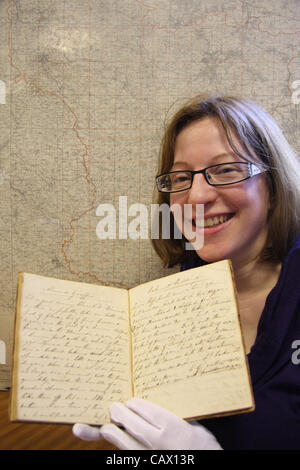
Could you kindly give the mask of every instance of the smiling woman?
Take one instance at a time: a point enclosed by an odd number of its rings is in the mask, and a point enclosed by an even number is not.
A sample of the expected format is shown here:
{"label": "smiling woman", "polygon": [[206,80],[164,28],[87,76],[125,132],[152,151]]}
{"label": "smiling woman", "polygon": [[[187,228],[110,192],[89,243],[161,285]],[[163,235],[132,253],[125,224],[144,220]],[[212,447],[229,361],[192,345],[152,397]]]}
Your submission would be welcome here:
{"label": "smiling woman", "polygon": [[[75,434],[87,439],[98,439],[101,435],[122,449],[300,449],[300,376],[292,347],[300,335],[300,162],[272,117],[257,105],[246,100],[227,97],[196,98],[177,112],[167,127],[162,141],[158,174],[156,181],[158,192],[157,204],[182,208],[172,214],[183,237],[172,236],[168,239],[163,238],[163,219],[161,218],[160,238],[152,240],[154,248],[166,266],[180,265],[183,270],[226,259],[231,259],[235,279],[241,324],[249,365],[256,407],[254,412],[205,420],[191,425],[163,409],[158,409],[155,405],[136,398],[124,405],[114,404],[111,408],[111,419],[125,428],[124,432],[112,424],[104,426],[99,431],[89,427],[74,427]],[[191,240],[192,250],[188,250],[185,243],[189,238],[183,219],[186,205],[192,208],[190,217],[194,231],[204,234],[204,244],[199,247]],[[204,207],[204,223],[196,213],[199,206]]]}
{"label": "smiling woman", "polygon": [[[166,179],[185,174],[185,178],[164,188],[157,184],[159,203],[197,206],[202,203],[204,207],[204,229],[193,216],[193,228],[204,232],[204,243],[201,249],[187,252],[183,245],[184,240],[151,240],[154,247],[166,266],[181,264],[181,269],[187,269],[228,258],[232,261],[236,283],[242,329],[249,362],[257,410],[251,414],[212,420],[203,423],[214,433],[224,448],[300,448],[300,441],[293,436],[299,435],[299,425],[300,415],[289,410],[300,409],[300,384],[299,375],[292,363],[290,345],[300,333],[299,289],[300,283],[300,165],[298,157],[288,143],[273,118],[255,103],[241,99],[226,97],[207,98],[197,97],[177,112],[167,127],[162,141],[158,173]],[[278,387],[281,392],[273,392],[274,387]],[[286,433],[288,422],[290,431]]]}
{"label": "smiling woman", "polygon": [[[282,261],[289,249],[300,232],[300,204],[299,161],[297,156],[286,140],[276,122],[268,113],[255,103],[241,99],[226,97],[217,97],[207,98],[198,96],[181,108],[173,117],[166,128],[161,144],[158,174],[164,174],[176,170],[199,170],[206,166],[235,161],[251,162],[265,172],[262,178],[267,186],[271,208],[268,213],[268,234],[259,258]],[[165,265],[170,267],[183,262],[191,255],[184,250],[184,240],[152,240],[153,246]],[[181,200],[188,197],[193,199],[195,189],[198,199],[203,184],[206,198],[212,197],[215,189],[199,181],[199,188],[194,188],[179,196]],[[159,192],[156,201],[160,204],[173,202],[175,194],[171,195],[167,192]],[[235,186],[219,187],[226,195],[233,190]],[[253,186],[251,179],[246,185]],[[203,133],[200,136],[198,130]],[[209,134],[204,135],[208,130]],[[206,214],[210,214],[206,209]]]}

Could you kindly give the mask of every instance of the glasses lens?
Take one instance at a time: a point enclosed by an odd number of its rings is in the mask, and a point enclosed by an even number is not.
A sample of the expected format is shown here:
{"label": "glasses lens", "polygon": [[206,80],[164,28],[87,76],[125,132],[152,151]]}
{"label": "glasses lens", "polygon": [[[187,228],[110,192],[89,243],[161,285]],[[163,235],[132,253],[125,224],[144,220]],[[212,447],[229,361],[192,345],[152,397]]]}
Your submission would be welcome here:
{"label": "glasses lens", "polygon": [[180,191],[181,190],[188,189],[191,185],[191,174],[188,172],[172,172],[174,173],[169,173],[161,176],[157,178],[157,183],[159,191],[166,192]]}
{"label": "glasses lens", "polygon": [[231,163],[226,163],[221,165],[217,165],[206,170],[209,181],[213,184],[227,184],[237,182],[245,179],[249,177],[249,170],[248,163]]}

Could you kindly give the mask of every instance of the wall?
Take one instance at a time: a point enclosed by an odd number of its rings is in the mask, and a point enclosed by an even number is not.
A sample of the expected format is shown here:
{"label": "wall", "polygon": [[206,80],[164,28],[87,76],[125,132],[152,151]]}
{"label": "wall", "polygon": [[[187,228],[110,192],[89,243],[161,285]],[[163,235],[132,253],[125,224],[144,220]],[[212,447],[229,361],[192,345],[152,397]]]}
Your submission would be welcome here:
{"label": "wall", "polygon": [[0,2],[0,237],[0,340],[7,344],[7,365],[0,365],[0,386],[9,385],[15,296],[18,271],[27,271],[43,275],[96,283],[106,282],[115,285],[132,286],[166,274],[147,240],[129,238],[100,240],[95,229],[101,219],[97,210],[101,204],[112,204],[118,216],[119,196],[126,196],[128,209],[138,202],[148,208],[151,204],[158,148],[165,118],[189,97],[200,92],[237,94],[256,100],[274,115],[292,143],[299,148],[300,56],[299,0],[208,1],[190,0],[19,0]]}

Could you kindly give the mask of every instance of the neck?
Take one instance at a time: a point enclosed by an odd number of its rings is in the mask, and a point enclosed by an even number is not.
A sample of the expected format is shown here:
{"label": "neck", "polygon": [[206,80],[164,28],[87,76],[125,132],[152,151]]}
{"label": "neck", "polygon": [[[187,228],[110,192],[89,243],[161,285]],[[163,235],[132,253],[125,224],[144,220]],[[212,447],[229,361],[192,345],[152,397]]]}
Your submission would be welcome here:
{"label": "neck", "polygon": [[267,288],[265,287],[270,287],[270,290],[274,286],[278,279],[280,271],[281,264],[273,262],[260,262],[256,260],[251,260],[241,265],[235,265],[233,262],[233,268],[236,285],[237,290],[240,295],[247,294],[254,292],[258,292]]}
{"label": "neck", "polygon": [[259,262],[253,259],[253,261],[237,266],[232,263],[233,267],[238,299],[241,324],[244,337],[246,352],[249,353],[257,335],[257,329],[260,318],[263,311],[266,299],[269,293],[277,282],[280,272],[281,264],[272,262]]}

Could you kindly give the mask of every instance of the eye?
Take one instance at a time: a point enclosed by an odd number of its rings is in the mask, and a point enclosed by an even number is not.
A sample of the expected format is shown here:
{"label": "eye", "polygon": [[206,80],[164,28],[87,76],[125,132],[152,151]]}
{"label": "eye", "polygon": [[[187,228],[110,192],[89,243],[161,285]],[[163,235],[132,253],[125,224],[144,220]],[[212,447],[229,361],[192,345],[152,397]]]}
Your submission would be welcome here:
{"label": "eye", "polygon": [[238,169],[237,167],[233,166],[225,165],[227,166],[221,167],[219,168],[219,172],[222,173],[226,173],[234,171],[237,171]]}
{"label": "eye", "polygon": [[188,175],[184,174],[180,173],[182,174],[175,174],[172,180],[173,183],[179,183],[188,181],[190,179]]}
{"label": "eye", "polygon": [[222,175],[230,173],[230,174],[235,173],[239,173],[243,172],[244,168],[240,166],[242,165],[236,164],[229,165],[225,164],[227,165],[221,165],[218,167],[213,168],[211,169],[214,174],[217,175]]}

